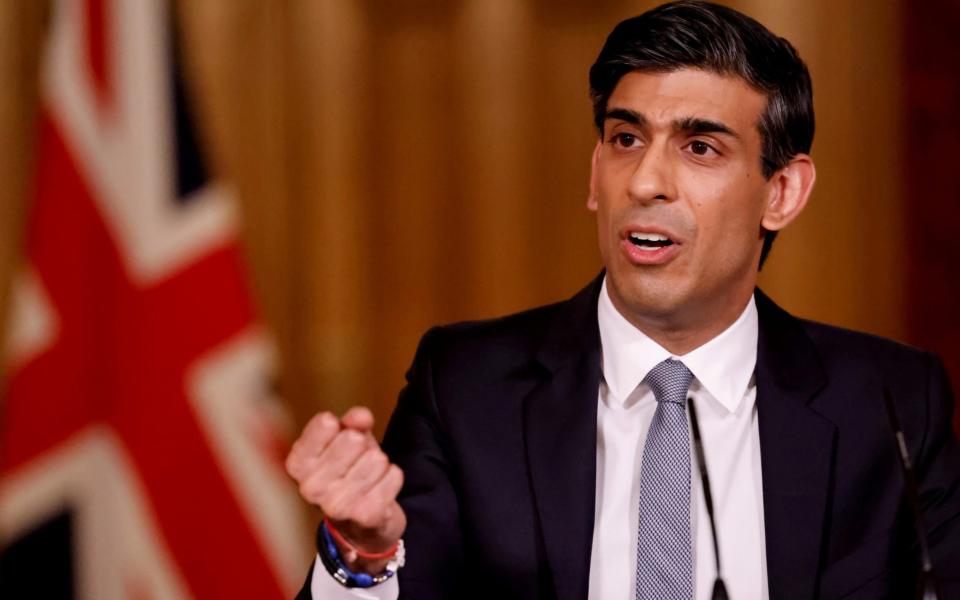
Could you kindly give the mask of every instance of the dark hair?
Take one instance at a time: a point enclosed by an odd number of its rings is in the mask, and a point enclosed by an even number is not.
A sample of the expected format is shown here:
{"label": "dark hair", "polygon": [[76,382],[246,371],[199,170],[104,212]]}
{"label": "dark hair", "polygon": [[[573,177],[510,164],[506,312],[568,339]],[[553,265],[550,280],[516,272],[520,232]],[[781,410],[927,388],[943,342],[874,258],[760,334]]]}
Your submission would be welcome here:
{"label": "dark hair", "polygon": [[[736,75],[766,96],[768,102],[757,124],[762,143],[761,168],[764,177],[768,179],[798,154],[810,152],[815,128],[811,81],[807,68],[792,45],[786,40],[775,35],[754,19],[729,8],[711,3],[691,0],[681,0],[666,4],[618,24],[608,37],[589,73],[590,89],[595,123],[601,135],[609,97],[622,76],[633,71],[667,72],[685,68],[697,68],[723,75]],[[766,231],[759,265],[764,264],[776,235],[776,231]]]}

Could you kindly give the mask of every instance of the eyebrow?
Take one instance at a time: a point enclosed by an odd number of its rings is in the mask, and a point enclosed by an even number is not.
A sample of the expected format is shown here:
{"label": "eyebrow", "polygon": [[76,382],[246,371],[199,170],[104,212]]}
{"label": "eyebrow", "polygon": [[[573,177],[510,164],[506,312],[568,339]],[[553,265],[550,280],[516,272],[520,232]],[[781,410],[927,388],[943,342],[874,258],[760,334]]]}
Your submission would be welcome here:
{"label": "eyebrow", "polygon": [[720,122],[711,120],[692,117],[685,117],[674,122],[674,126],[675,130],[692,134],[706,134],[710,133],[727,135],[739,140],[740,136],[735,132],[724,124]]}
{"label": "eyebrow", "polygon": [[[721,122],[695,117],[684,117],[673,121],[673,127],[675,131],[691,134],[720,134],[729,136],[740,141],[740,135]],[[644,115],[634,110],[622,108],[611,108],[604,113],[604,121],[611,119],[623,121],[642,128],[647,126],[648,122]]]}
{"label": "eyebrow", "polygon": [[644,127],[647,123],[646,118],[640,113],[629,109],[621,108],[614,108],[605,111],[603,121],[614,119],[623,121],[639,127]]}

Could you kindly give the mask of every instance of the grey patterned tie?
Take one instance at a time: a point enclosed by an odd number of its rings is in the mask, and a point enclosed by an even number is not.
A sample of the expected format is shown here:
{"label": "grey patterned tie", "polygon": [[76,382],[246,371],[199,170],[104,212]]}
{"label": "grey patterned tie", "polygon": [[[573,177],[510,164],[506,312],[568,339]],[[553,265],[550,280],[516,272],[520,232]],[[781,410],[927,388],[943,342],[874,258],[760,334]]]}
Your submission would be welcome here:
{"label": "grey patterned tie", "polygon": [[643,380],[653,391],[658,404],[646,439],[641,467],[636,592],[636,600],[693,600],[693,572],[690,505],[691,501],[690,443],[686,410],[686,397],[693,375],[683,363],[668,358],[654,367]]}

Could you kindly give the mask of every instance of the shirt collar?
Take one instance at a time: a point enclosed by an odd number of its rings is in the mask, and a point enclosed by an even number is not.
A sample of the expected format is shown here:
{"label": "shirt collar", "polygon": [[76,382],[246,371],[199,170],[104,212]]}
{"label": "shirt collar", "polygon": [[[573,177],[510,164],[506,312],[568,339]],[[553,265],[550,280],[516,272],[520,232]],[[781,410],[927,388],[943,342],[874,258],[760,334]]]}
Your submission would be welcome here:
{"label": "shirt collar", "polygon": [[673,355],[630,323],[617,311],[609,297],[605,278],[598,301],[598,320],[602,349],[603,375],[609,391],[621,403],[629,396],[653,367],[670,357],[683,361],[699,383],[728,411],[734,413],[744,398],[756,364],[758,332],[758,316],[755,301],[752,295],[740,316],[724,331],[706,343],[683,356]]}

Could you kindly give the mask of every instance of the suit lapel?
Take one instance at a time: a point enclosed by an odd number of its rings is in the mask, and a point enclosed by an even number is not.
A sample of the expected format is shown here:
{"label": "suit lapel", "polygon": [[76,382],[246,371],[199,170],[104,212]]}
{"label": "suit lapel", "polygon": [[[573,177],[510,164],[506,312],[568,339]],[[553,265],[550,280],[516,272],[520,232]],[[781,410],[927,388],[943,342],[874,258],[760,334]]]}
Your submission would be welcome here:
{"label": "suit lapel", "polygon": [[597,402],[600,377],[600,343],[596,314],[597,300],[603,275],[572,299],[562,308],[556,323],[540,349],[538,361],[544,369],[540,383],[527,397],[524,404],[524,426],[528,466],[546,554],[558,600],[581,600],[587,597],[595,511]]}
{"label": "suit lapel", "polygon": [[756,375],[768,581],[771,598],[811,598],[815,596],[827,512],[837,427],[811,406],[812,400],[826,383],[826,376],[816,349],[799,322],[777,306],[758,290],[756,295],[760,326]]}

